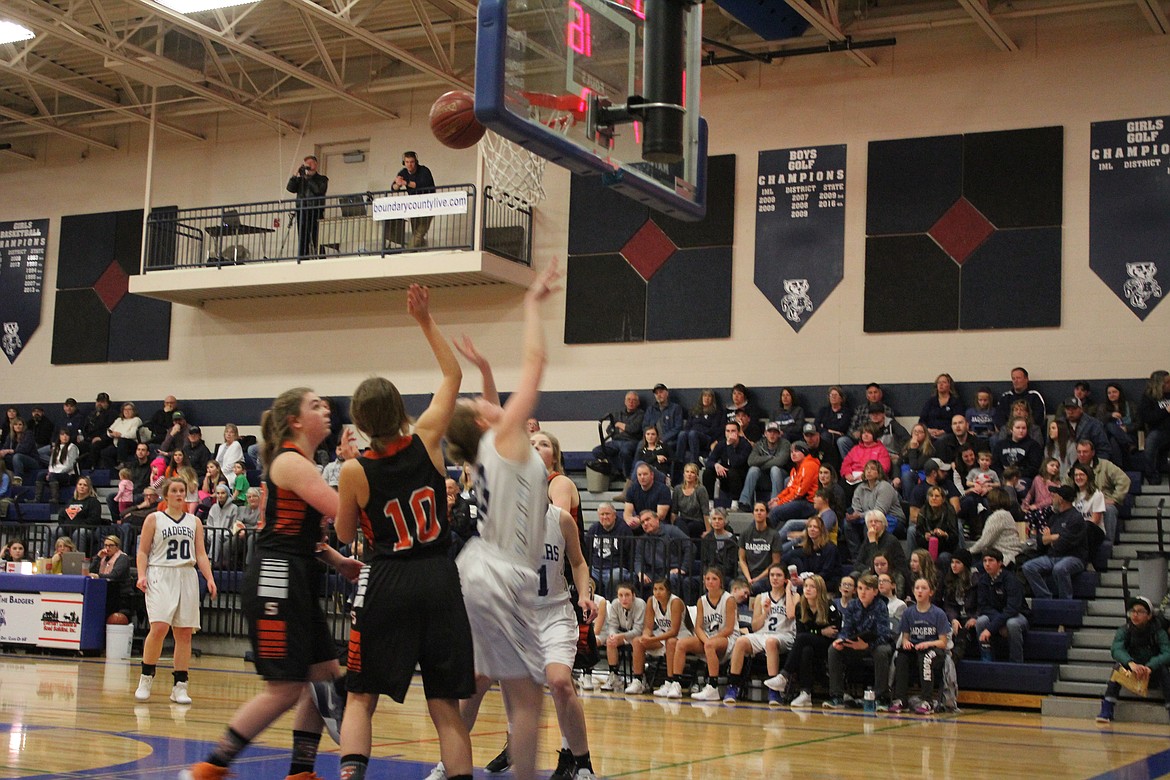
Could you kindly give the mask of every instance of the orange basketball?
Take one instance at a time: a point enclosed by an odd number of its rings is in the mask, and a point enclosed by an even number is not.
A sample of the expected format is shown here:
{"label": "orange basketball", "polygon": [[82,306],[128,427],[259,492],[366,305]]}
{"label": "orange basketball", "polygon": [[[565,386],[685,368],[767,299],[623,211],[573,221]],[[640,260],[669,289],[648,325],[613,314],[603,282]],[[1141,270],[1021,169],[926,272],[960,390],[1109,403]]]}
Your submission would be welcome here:
{"label": "orange basketball", "polygon": [[464,149],[475,145],[485,133],[485,127],[477,121],[474,115],[474,97],[470,93],[460,90],[453,90],[442,95],[433,103],[429,113],[430,126],[435,137],[444,145],[453,149]]}
{"label": "orange basketball", "polygon": [[120,612],[115,612],[108,617],[106,623],[109,625],[128,625],[130,622],[126,615]]}

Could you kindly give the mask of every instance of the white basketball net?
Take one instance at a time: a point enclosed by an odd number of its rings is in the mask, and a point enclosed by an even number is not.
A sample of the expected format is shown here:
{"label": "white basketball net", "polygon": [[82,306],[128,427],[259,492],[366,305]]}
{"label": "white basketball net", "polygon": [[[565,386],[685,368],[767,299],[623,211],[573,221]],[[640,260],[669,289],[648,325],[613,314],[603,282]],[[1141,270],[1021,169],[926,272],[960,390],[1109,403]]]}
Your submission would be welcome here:
{"label": "white basketball net", "polygon": [[[488,183],[493,187],[493,199],[509,208],[516,209],[534,207],[544,200],[543,176],[547,160],[488,130],[479,143],[485,160]],[[534,119],[563,134],[567,134],[575,121],[571,112],[534,107],[532,109]]]}

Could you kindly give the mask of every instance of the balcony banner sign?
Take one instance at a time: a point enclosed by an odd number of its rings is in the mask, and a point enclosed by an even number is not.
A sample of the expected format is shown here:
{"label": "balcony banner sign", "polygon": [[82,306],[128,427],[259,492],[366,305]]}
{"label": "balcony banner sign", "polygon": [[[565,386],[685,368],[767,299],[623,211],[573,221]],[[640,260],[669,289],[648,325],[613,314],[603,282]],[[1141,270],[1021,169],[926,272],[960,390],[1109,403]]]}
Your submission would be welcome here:
{"label": "balcony banner sign", "polygon": [[28,220],[0,222],[0,319],[0,347],[10,363],[14,362],[40,325],[45,259],[49,227],[49,219]]}
{"label": "balcony banner sign", "polygon": [[446,192],[402,195],[392,195],[378,198],[373,201],[373,220],[378,221],[467,213],[469,200],[467,191]]}
{"label": "balcony banner sign", "polygon": [[1091,124],[1090,179],[1090,268],[1140,320],[1145,320],[1164,297],[1170,284],[1170,211],[1170,116],[1099,122]]}

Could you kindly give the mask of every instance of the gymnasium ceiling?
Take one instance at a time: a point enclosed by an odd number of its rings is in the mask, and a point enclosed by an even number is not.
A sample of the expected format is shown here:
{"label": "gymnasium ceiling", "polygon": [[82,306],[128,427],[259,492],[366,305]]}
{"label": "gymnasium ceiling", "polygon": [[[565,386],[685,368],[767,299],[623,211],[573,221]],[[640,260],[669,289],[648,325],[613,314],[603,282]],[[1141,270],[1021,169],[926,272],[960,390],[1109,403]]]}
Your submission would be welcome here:
{"label": "gymnasium ceiling", "polygon": [[[186,16],[148,0],[2,0],[0,17],[32,29],[36,38],[16,44],[0,44],[0,143],[12,145],[4,154],[35,159],[46,135],[68,140],[80,148],[114,149],[126,138],[125,125],[147,125],[151,100],[158,100],[159,132],[193,141],[209,138],[221,120],[297,133],[314,111],[346,112],[358,117],[392,119],[408,108],[412,90],[470,89],[473,81],[475,3],[470,0],[273,0]],[[1157,38],[1170,31],[1160,0],[1016,0],[988,5],[982,0],[789,0],[789,4],[811,23],[802,37],[767,42],[709,1],[705,8],[705,38],[753,54],[817,48],[905,35],[963,34],[992,52],[1014,50],[1020,45],[1009,33],[1024,18],[1063,16],[1072,24],[1112,25],[1125,34]],[[844,58],[863,69],[882,56],[880,49],[849,49],[814,55],[820,58]],[[708,67],[705,78],[740,80],[752,65],[724,64]],[[734,56],[732,49],[711,46],[713,56]]]}

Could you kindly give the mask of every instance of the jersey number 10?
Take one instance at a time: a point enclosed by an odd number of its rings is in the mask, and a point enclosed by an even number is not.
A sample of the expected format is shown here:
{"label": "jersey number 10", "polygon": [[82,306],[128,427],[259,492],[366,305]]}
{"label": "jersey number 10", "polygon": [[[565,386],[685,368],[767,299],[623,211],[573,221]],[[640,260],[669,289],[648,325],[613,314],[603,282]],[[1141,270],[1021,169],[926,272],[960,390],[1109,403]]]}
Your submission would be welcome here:
{"label": "jersey number 10", "polygon": [[440,536],[440,528],[435,511],[435,492],[431,487],[425,486],[415,489],[409,498],[409,506],[412,522],[408,522],[399,499],[395,498],[384,505],[383,513],[393,524],[398,537],[393,547],[394,552],[408,550],[416,544],[425,544],[433,541]]}

